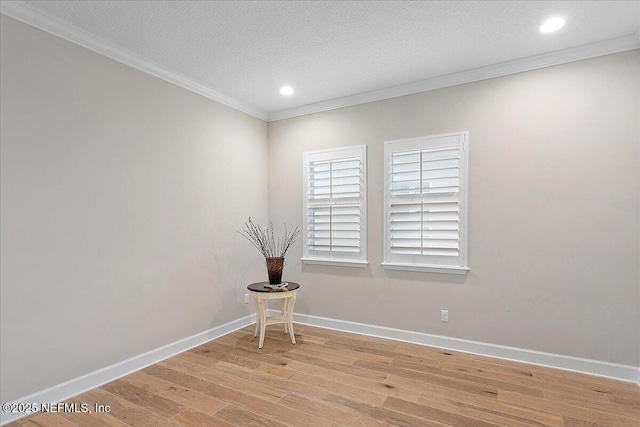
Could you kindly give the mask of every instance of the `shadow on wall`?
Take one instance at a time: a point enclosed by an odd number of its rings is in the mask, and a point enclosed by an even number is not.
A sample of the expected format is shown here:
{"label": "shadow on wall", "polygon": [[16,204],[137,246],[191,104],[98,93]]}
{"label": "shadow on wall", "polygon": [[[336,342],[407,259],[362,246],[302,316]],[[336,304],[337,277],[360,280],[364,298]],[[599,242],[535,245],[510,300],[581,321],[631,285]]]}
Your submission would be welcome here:
{"label": "shadow on wall", "polygon": [[419,272],[395,270],[386,270],[381,266],[379,266],[376,272],[390,279],[395,280],[418,282],[426,282],[425,278],[430,277],[428,281],[440,284],[451,285],[465,285],[469,274],[470,273],[464,274],[428,273],[428,276],[426,276],[424,272]]}
{"label": "shadow on wall", "polygon": [[214,314],[208,327],[212,328],[247,315],[253,312],[252,306],[244,304],[244,295],[246,291],[246,286],[256,277],[257,267],[263,267],[264,261],[253,255],[248,255],[251,249],[239,238],[230,245],[218,245],[214,242],[211,249],[211,267],[210,271],[211,277],[210,285],[213,291],[212,310]]}
{"label": "shadow on wall", "polygon": [[302,263],[302,272],[304,273],[329,275],[333,276],[353,278],[373,278],[373,274],[370,265],[364,268],[360,267],[332,266],[309,264]]}

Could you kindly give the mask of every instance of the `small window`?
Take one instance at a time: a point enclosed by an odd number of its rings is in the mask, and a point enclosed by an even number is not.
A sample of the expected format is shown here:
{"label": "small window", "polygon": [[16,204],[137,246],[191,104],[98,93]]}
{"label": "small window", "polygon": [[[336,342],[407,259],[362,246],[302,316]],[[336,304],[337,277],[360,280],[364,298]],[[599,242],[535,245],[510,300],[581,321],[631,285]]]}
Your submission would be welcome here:
{"label": "small window", "polygon": [[393,269],[463,274],[467,272],[467,155],[468,131],[449,134],[385,142],[385,250],[383,268]]}
{"label": "small window", "polygon": [[307,263],[354,266],[363,266],[367,265],[366,256],[366,145],[340,149],[306,152],[303,156],[304,184],[304,238],[303,261]]}

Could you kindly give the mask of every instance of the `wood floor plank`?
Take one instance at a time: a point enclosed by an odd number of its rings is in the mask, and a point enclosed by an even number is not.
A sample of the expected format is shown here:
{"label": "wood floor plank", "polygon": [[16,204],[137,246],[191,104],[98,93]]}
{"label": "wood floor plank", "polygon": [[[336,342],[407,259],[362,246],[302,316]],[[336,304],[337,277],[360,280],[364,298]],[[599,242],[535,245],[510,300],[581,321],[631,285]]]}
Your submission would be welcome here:
{"label": "wood floor plank", "polygon": [[555,383],[565,383],[574,384],[580,387],[600,387],[604,390],[619,391],[637,391],[637,383],[613,380],[613,379],[581,373],[533,365],[531,368],[535,377],[542,380]]}
{"label": "wood floor plank", "polygon": [[[407,369],[420,371],[424,368],[432,368],[434,369],[438,367],[441,362],[438,360],[434,359],[420,358],[419,361],[410,360],[404,359],[393,359],[390,365]],[[429,369],[427,369],[427,371],[432,371]]]}
{"label": "wood floor plank", "polygon": [[[430,354],[423,354],[420,356],[407,354],[394,350],[376,350],[373,353],[369,348],[356,345],[356,344],[347,342],[343,343],[334,341],[330,341],[325,344],[326,348],[331,348],[336,350],[344,348],[358,353],[368,354],[372,353],[381,356],[389,358],[393,360],[402,360],[417,363],[421,363],[430,366],[437,366],[439,360],[435,358]],[[363,360],[367,360],[367,357],[359,357]]]}
{"label": "wood floor plank", "polygon": [[[384,381],[388,375],[384,372],[367,369],[363,369],[356,365],[345,365],[328,362],[320,358],[290,352],[282,354],[278,352],[275,353],[282,356],[282,358],[288,361],[295,361],[307,364],[308,365],[330,369],[334,371],[345,373],[364,378],[380,381]],[[369,364],[374,362],[365,362]]]}
{"label": "wood floor plank", "polygon": [[[257,413],[263,416],[266,416],[275,421],[291,427],[305,426],[312,427],[329,427],[331,422],[316,416],[289,406],[285,404],[269,404],[265,406],[260,406],[254,405],[252,409],[253,413]],[[250,406],[246,402],[243,406],[247,408]]]}
{"label": "wood floor plank", "polygon": [[438,427],[640,427],[640,387],[635,384],[505,360],[295,324],[297,344],[292,344],[280,326],[267,326],[265,347],[258,349],[253,326],[244,328],[71,399],[66,402],[109,405],[110,413],[39,413],[28,416],[8,426],[120,427],[124,425],[145,427],[244,426],[380,427],[384,425]]}
{"label": "wood floor plank", "polygon": [[[81,427],[119,427],[127,425],[105,412],[96,412],[94,407],[89,407],[91,413],[61,412],[60,415],[70,421],[76,426]],[[67,401],[73,403],[80,407],[81,404],[86,403],[74,398]]]}
{"label": "wood floor plank", "polygon": [[405,388],[395,386],[388,384],[384,381],[373,380],[368,378],[363,377],[336,371],[331,369],[293,361],[286,366],[290,369],[295,370],[319,377],[325,377],[345,384],[349,384],[363,389],[370,390],[383,395],[392,396],[415,402],[420,396],[420,392]]}
{"label": "wood floor plank", "polygon": [[[320,345],[324,345],[328,339],[317,334],[309,333],[308,334],[309,330],[306,330],[303,325],[295,325],[294,330],[297,341],[301,343],[311,343]],[[267,330],[268,337],[272,338],[277,336],[271,330]],[[251,339],[253,332],[252,330],[248,332],[250,336],[244,339]],[[314,330],[318,328],[313,328],[310,330]],[[282,337],[282,335],[279,336]]]}
{"label": "wood floor plank", "polygon": [[381,406],[373,405],[368,405],[339,396],[330,394],[323,400],[337,406],[351,409],[361,414],[364,414],[370,417],[395,426],[411,426],[434,427],[442,427],[442,424],[433,422],[405,413],[395,411]]}
{"label": "wood floor plank", "polygon": [[396,375],[411,378],[423,378],[428,379],[435,375],[445,378],[458,380],[487,386],[495,389],[513,391],[522,394],[540,397],[544,396],[542,390],[482,377],[460,372],[450,371],[446,371],[429,366],[405,362],[394,362],[389,366],[374,363],[365,361],[358,361],[353,365],[383,372],[390,372]]}
{"label": "wood floor plank", "polygon": [[287,393],[269,386],[257,383],[232,376],[201,365],[194,365],[188,366],[184,363],[179,361],[174,357],[161,363],[162,366],[167,366],[171,368],[197,377],[208,381],[217,383],[228,387],[232,389],[236,388],[241,389],[248,394],[272,402],[276,402]]}
{"label": "wood floor plank", "polygon": [[224,407],[226,403],[214,398],[207,396],[185,387],[172,383],[142,372],[137,372],[124,377],[122,380],[163,397],[172,400],[198,412],[212,415]]}
{"label": "wood floor plank", "polygon": [[[313,416],[308,416],[271,400],[266,400],[255,395],[241,387],[235,389],[227,384],[223,384],[218,381],[198,381],[198,379],[187,374],[182,375],[177,375],[167,372],[168,367],[163,370],[155,370],[155,375],[167,378],[172,378],[177,382],[185,386],[191,385],[194,390],[230,404],[216,413],[215,416],[229,423],[228,419],[219,415],[231,405],[246,411],[264,415],[271,419],[287,425],[296,426],[302,423],[309,426],[326,427],[330,423]],[[283,393],[281,397],[285,397]]]}
{"label": "wood floor plank", "polygon": [[110,405],[110,410],[109,415],[128,425],[139,427],[175,427],[180,425],[166,418],[156,414],[148,409],[134,404],[129,401],[111,393],[102,388],[98,388],[80,395],[78,399],[89,403],[90,407],[95,404],[104,405]]}
{"label": "wood floor plank", "polygon": [[305,344],[305,345],[314,343],[318,344],[322,344],[325,340],[320,340],[313,337],[304,336],[295,331],[296,340],[296,344],[291,343],[289,334],[284,334],[282,330],[276,330],[267,328],[265,335],[265,344],[270,344],[260,349],[258,348],[259,338],[253,336],[253,331],[248,331],[237,339],[234,344],[230,344],[230,342],[222,341],[218,343],[266,354],[272,353],[276,349],[294,348],[298,347],[298,344]]}
{"label": "wood floor plank", "polygon": [[612,394],[607,394],[607,397],[612,407],[618,408],[621,410],[627,410],[632,409],[640,411],[640,394],[632,392],[622,392],[618,393]]}
{"label": "wood floor plank", "polygon": [[475,372],[484,372],[488,374],[493,374],[521,379],[533,378],[533,372],[530,366],[511,361],[494,360],[495,364],[488,361],[479,359],[477,355],[476,357],[469,359],[470,358],[461,359],[456,357],[440,360],[439,367],[446,370],[458,370],[461,368],[467,368]]}
{"label": "wood floor plank", "polygon": [[281,399],[282,404],[296,409],[299,411],[313,415],[331,421],[335,424],[347,426],[372,427],[382,427],[388,424],[346,409],[344,409],[330,406],[323,402],[309,400],[301,396],[294,394],[289,394]]}
{"label": "wood floor plank", "polygon": [[455,351],[454,350],[431,347],[423,346],[418,344],[402,342],[398,342],[395,351],[403,355],[411,356],[417,358],[422,358],[440,361],[449,359],[462,360],[473,360],[476,356],[472,354]]}
{"label": "wood floor plank", "polygon": [[279,427],[285,425],[272,420],[268,419],[254,413],[230,405],[221,411],[217,416],[217,417],[234,426]]}
{"label": "wood floor plank", "polygon": [[500,425],[478,419],[473,419],[469,417],[429,406],[406,401],[389,396],[383,405],[384,407],[390,409],[403,413],[408,414],[427,420],[435,421],[445,425],[484,427],[498,427]]}
{"label": "wood floor plank", "polygon": [[538,389],[544,391],[550,391],[562,393],[570,395],[581,395],[592,400],[605,403],[609,402],[606,393],[598,392],[593,390],[556,383],[550,384],[534,377],[532,373],[520,371],[516,374],[508,372],[506,373],[499,369],[493,369],[478,365],[475,361],[468,361],[449,360],[440,362],[438,369],[445,371],[455,371],[481,377]]}
{"label": "wood floor plank", "polygon": [[185,427],[236,427],[212,415],[210,415],[188,408],[171,418],[172,420]]}
{"label": "wood floor plank", "polygon": [[397,368],[393,368],[389,373],[392,374],[386,379],[386,383],[395,387],[405,388],[422,392],[424,391],[424,385],[438,385],[450,389],[490,396],[497,398],[499,389],[494,387],[487,386],[486,384],[481,384],[444,376],[422,373],[408,371]]}
{"label": "wood floor plank", "polygon": [[248,370],[222,362],[216,366],[216,370],[241,378],[278,389],[286,393],[295,393],[313,400],[319,400],[325,397],[327,393],[326,389],[303,383],[289,380],[274,376],[264,372],[256,370]]}
{"label": "wood floor plank", "polygon": [[564,427],[611,427],[613,426],[598,423],[590,422],[569,417],[564,417]]}
{"label": "wood floor plank", "polygon": [[211,343],[209,343],[190,350],[188,353],[191,352],[203,356],[208,357],[214,360],[223,361],[240,365],[248,368],[253,369],[260,365],[260,362],[249,359],[236,356],[211,345]]}
{"label": "wood floor plank", "polygon": [[71,422],[60,415],[56,413],[41,413],[28,419],[29,420],[20,421],[20,425],[27,427],[77,427]]}
{"label": "wood floor plank", "polygon": [[313,385],[324,389],[340,396],[368,404],[376,405],[382,404],[387,397],[383,394],[353,386],[349,384],[342,383],[329,378],[318,376],[310,375],[306,373],[290,369],[287,367],[268,365],[262,365],[258,370],[291,379],[291,380]]}
{"label": "wood floor plank", "polygon": [[534,427],[546,426],[551,427],[560,427],[564,425],[562,417],[558,415],[507,404],[494,399],[457,392],[440,392],[436,393],[423,393],[417,403],[428,406],[467,416],[474,419],[486,421],[505,426]]}
{"label": "wood floor plank", "polygon": [[[244,335],[244,331],[243,330],[239,330],[231,334],[225,335],[216,339],[215,342],[232,346],[235,346],[242,335]],[[202,348],[208,344],[209,343],[207,343],[197,347],[196,348]],[[189,350],[192,351],[193,349]]]}
{"label": "wood floor plank", "polygon": [[168,382],[174,383],[190,389],[196,390],[200,384],[204,382],[204,380],[169,368],[158,364],[156,364],[142,370],[141,372],[148,374],[167,381]]}
{"label": "wood floor plank", "polygon": [[329,349],[319,346],[311,347],[313,346],[298,346],[295,348],[278,350],[282,353],[293,353],[320,358],[326,362],[345,365],[351,365],[361,357],[353,352],[348,353],[347,351],[337,351],[333,349]]}
{"label": "wood floor plank", "polygon": [[398,342],[375,337],[351,334],[351,333],[332,330],[324,330],[314,327],[304,326],[298,327],[296,324],[295,331],[303,336],[312,336],[324,339],[323,345],[331,347],[334,346],[344,347],[348,345],[352,345],[358,348],[365,348],[371,351],[396,351]]}
{"label": "wood floor plank", "polygon": [[295,324],[294,326],[296,334],[300,334],[302,336],[306,335],[315,337],[319,339],[323,339],[323,344],[330,340],[337,340],[342,339],[347,340],[351,338],[361,338],[374,340],[372,337],[366,337],[352,334],[352,333],[335,330],[326,329],[314,327],[312,326]]}
{"label": "wood floor plank", "polygon": [[[255,346],[255,348],[248,349],[237,347],[232,347],[212,342],[210,346],[218,350],[237,357],[263,363],[278,365],[282,363],[286,363],[286,361],[276,355],[276,352],[270,353],[263,352]],[[287,346],[285,347],[288,349],[291,347]]]}
{"label": "wood floor plank", "polygon": [[587,388],[597,390],[601,392],[612,392],[627,391],[636,392],[638,387],[636,383],[625,382],[601,377],[536,365],[530,365],[509,360],[495,359],[483,356],[474,356],[472,362],[487,369],[494,369],[504,371],[510,371],[514,373],[523,372],[527,372],[537,379],[552,384],[560,384],[567,385],[579,388]]}
{"label": "wood floor plank", "polygon": [[520,394],[507,391],[500,391],[499,396],[499,400],[530,408],[537,409],[562,415],[604,424],[608,424],[621,427],[638,427],[638,421],[625,416],[626,414],[610,409],[603,405],[600,410],[581,407],[570,404]]}
{"label": "wood floor plank", "polygon": [[[545,391],[544,394],[545,399],[557,402],[566,403],[578,407],[585,408],[589,408],[597,410],[603,410],[603,408],[609,408],[614,411],[615,406],[603,404],[603,401],[595,401],[590,398],[585,398],[584,396],[575,394],[568,394],[561,392],[555,392]],[[640,406],[628,405],[624,415],[628,417],[637,420],[640,427]]]}
{"label": "wood floor plank", "polygon": [[310,343],[310,344],[298,346],[289,351],[310,355],[316,355],[316,357],[321,357],[327,359],[327,357],[336,357],[341,358],[344,362],[347,358],[355,360],[366,360],[379,363],[390,364],[393,358],[372,353],[359,351],[355,351],[345,348],[325,347],[327,346]]}
{"label": "wood floor plank", "polygon": [[185,406],[174,401],[155,394],[122,380],[117,380],[104,385],[101,388],[134,404],[148,409],[153,412],[165,418],[169,418],[184,410]]}

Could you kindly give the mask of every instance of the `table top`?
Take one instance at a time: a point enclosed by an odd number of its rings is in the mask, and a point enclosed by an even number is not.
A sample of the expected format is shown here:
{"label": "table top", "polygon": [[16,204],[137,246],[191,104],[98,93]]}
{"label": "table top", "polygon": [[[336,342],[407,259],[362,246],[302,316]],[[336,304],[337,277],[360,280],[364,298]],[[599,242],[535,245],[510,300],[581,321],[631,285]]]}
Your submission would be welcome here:
{"label": "table top", "polygon": [[[264,286],[270,283],[266,281],[264,282],[259,282],[248,285],[247,289],[251,291],[258,292],[286,292],[281,290],[277,290]],[[293,282],[285,282],[288,284],[285,291],[292,291],[297,289],[301,286],[297,283]]]}

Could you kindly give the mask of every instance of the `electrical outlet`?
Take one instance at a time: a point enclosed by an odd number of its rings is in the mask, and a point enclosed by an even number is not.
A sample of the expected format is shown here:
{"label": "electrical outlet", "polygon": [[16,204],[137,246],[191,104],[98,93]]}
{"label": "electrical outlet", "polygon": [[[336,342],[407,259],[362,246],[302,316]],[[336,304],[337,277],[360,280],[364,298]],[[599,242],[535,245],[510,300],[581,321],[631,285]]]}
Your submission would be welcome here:
{"label": "electrical outlet", "polygon": [[249,293],[246,293],[244,297],[244,302],[245,304],[249,303],[250,299],[250,297]]}
{"label": "electrical outlet", "polygon": [[449,320],[449,311],[447,310],[441,310],[441,314],[440,318],[441,322],[448,322]]}

